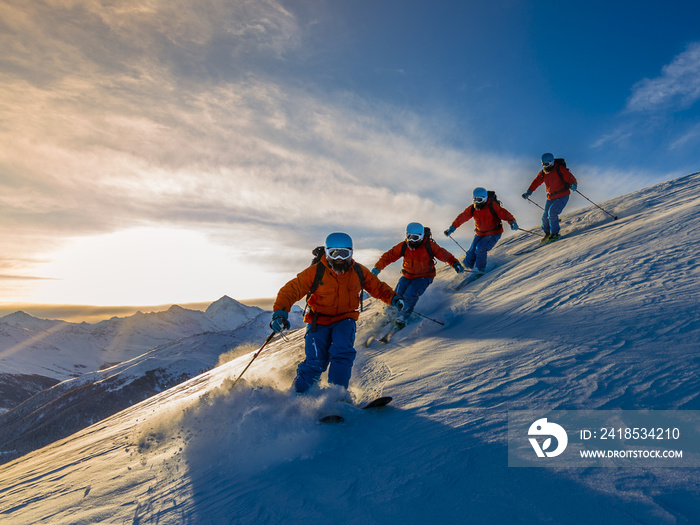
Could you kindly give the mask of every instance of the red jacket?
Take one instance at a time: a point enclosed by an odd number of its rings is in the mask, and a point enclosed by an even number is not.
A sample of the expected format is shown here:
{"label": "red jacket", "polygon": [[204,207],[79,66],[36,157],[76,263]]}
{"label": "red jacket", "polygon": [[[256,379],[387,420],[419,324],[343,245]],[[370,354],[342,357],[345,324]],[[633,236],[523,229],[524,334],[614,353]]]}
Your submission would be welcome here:
{"label": "red jacket", "polygon": [[[479,209],[472,204],[456,217],[452,224],[456,229],[473,217],[475,222],[475,232],[478,237],[502,234],[504,230],[501,223],[501,219],[509,223],[515,220],[514,216],[490,197],[486,205]],[[492,213],[491,206],[494,208]]]}
{"label": "red jacket", "polygon": [[[403,257],[403,262],[402,275],[409,279],[424,277],[434,277],[436,273],[435,267],[433,259],[428,252],[424,242],[419,248],[413,249],[407,246]],[[391,249],[383,254],[374,266],[380,270],[382,270],[402,257],[401,253],[403,245],[408,241],[403,241],[395,246]],[[429,244],[436,259],[452,265],[459,261],[452,254],[439,246],[434,240],[428,239]]]}
{"label": "red jacket", "polygon": [[[339,275],[329,267],[324,254],[320,260],[325,267],[323,276],[317,288],[308,300],[309,309],[304,320],[308,323],[312,323],[316,314],[320,314],[316,320],[317,324],[324,325],[329,325],[346,318],[358,319],[359,313],[361,286],[358,274],[353,268]],[[316,264],[313,264],[283,286],[279,291],[272,311],[283,310],[289,312],[291,308],[296,302],[305,297],[312,287],[316,274]],[[364,278],[364,289],[372,296],[390,305],[395,294],[391,287],[380,280],[365,267],[356,262],[361,268]]]}
{"label": "red jacket", "polygon": [[[577,180],[573,175],[566,167],[555,161],[555,166],[548,172],[541,170],[535,178],[529,187],[529,191],[533,192],[544,182],[547,193],[547,200],[553,200],[570,194],[569,184],[577,184]],[[557,171],[561,172],[561,177]]]}

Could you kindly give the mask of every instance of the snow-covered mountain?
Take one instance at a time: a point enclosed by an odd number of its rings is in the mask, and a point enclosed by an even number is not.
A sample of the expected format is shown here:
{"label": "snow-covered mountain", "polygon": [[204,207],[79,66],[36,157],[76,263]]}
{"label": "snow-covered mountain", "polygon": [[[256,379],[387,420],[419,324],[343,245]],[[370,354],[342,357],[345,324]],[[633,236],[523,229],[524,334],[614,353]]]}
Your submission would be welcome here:
{"label": "snow-covered mountain", "polygon": [[38,319],[23,312],[18,312],[0,318],[0,394],[0,411],[8,409],[41,390],[59,382],[80,376],[85,373],[114,365],[134,358],[156,347],[198,334],[233,330],[264,312],[260,308],[246,306],[228,297],[224,296],[209,306],[205,312],[186,309],[176,305],[163,312],[141,313],[122,318],[117,317],[94,324]]}
{"label": "snow-covered mountain", "polygon": [[[175,306],[160,314],[140,314],[126,319],[127,331],[138,340],[145,341],[158,337],[167,340],[167,327],[173,327],[171,338],[190,332],[196,333],[158,346],[151,350],[121,363],[94,371],[86,372],[77,377],[63,381],[32,396],[5,413],[0,414],[0,464],[71,434],[119,411],[214,367],[223,356],[230,359],[249,350],[249,346],[264,339],[269,333],[270,312],[245,306],[225,296],[211,305],[204,314]],[[56,325],[51,321],[39,320],[25,314],[14,314],[10,320],[26,330],[30,327],[37,330]],[[289,320],[295,328],[302,325],[301,312],[296,308]],[[213,330],[198,334],[202,326]]]}
{"label": "snow-covered mountain", "polygon": [[[563,240],[523,255],[515,255],[538,243],[523,233],[504,240],[490,253],[490,273],[457,294],[451,288],[461,278],[444,267],[416,309],[446,326],[421,318],[396,335],[388,346],[359,347],[351,388],[358,402],[383,393],[394,396],[391,406],[372,413],[337,403],[337,391],[327,386],[312,395],[293,396],[288,389],[304,350],[301,329],[271,343],[232,390],[232,381],[250,361],[251,352],[149,398],[75,434],[0,467],[0,516],[9,523],[321,523],[546,523],[663,524],[700,523],[700,470],[697,466],[698,441],[686,451],[687,469],[648,466],[612,467],[522,468],[508,467],[508,415],[522,410],[671,411],[696,419],[685,431],[700,438],[700,327],[696,310],[700,287],[700,174],[694,174],[599,204],[619,217],[615,222],[592,206],[564,216]],[[358,342],[364,340],[383,316],[384,305],[369,301],[358,325]],[[320,425],[317,417],[330,412],[342,412],[347,422],[338,426]]]}

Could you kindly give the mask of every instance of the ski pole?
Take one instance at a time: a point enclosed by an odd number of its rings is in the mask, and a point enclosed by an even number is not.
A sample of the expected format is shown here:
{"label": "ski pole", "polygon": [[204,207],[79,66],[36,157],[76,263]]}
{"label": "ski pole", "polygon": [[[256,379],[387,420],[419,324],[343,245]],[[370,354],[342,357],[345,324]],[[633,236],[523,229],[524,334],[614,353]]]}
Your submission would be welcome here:
{"label": "ski pole", "polygon": [[453,239],[451,240],[466,253],[468,252],[454,239],[451,235],[449,235],[450,239]]}
{"label": "ski pole", "polygon": [[441,325],[443,326],[446,325],[442,322],[435,319],[433,319],[422,314],[418,312],[415,311],[411,312],[421,317],[436,323]]}
{"label": "ski pole", "polygon": [[522,231],[527,233],[531,235],[541,237],[539,234],[530,230],[525,229],[521,228],[520,227],[518,231]]}
{"label": "ski pole", "polygon": [[619,218],[618,217],[613,215],[604,209],[577,190],[574,190],[580,195],[593,204],[605,213],[609,215],[614,219],[612,220],[616,220]]}
{"label": "ski pole", "polygon": [[274,330],[266,339],[262,346],[258,349],[251,360],[231,386],[231,391],[243,375],[252,364],[255,359],[272,339],[276,334]]}
{"label": "ski pole", "polygon": [[539,208],[543,210],[544,210],[544,208],[534,201],[527,197],[527,200],[538,207]]}

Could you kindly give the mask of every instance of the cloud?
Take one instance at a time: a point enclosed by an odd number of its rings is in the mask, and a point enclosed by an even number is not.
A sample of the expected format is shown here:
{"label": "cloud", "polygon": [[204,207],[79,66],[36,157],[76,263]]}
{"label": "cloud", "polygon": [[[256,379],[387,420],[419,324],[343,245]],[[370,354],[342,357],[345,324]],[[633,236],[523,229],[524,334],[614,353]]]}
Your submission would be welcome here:
{"label": "cloud", "polygon": [[[670,151],[687,156],[691,165],[695,156],[692,148],[696,132],[672,114],[692,107],[700,98],[700,41],[691,44],[668,64],[663,67],[660,76],[639,81],[632,88],[632,92],[623,111],[616,116],[616,121],[612,130],[591,143],[593,148],[600,148],[610,145],[615,146],[618,151],[658,147],[660,142]],[[686,111],[683,117],[688,117],[690,112]]]}
{"label": "cloud", "polygon": [[[512,184],[513,176],[523,171],[519,160],[455,150],[441,139],[447,125],[382,102],[366,100],[349,93],[327,93],[278,73],[275,65],[294,60],[304,43],[303,23],[275,1],[209,1],[205,10],[196,0],[103,3],[95,1],[68,0],[49,2],[0,2],[0,43],[6,51],[0,59],[0,227],[5,258],[44,260],[57,257],[77,239],[89,237],[97,241],[112,233],[142,228],[199,233],[232,250],[225,252],[272,272],[299,269],[310,261],[309,251],[331,231],[346,230],[354,236],[360,257],[398,241],[407,222],[419,221],[440,230],[469,203],[472,187],[492,181],[502,200],[513,202],[522,188]],[[56,277],[36,270],[56,266],[29,264],[4,271],[2,275]]]}
{"label": "cloud", "polygon": [[684,52],[675,57],[671,63],[663,67],[661,75],[655,78],[642,80],[633,86],[631,95],[627,103],[626,110],[630,112],[646,112],[662,110],[676,110],[688,108],[700,99],[700,42],[696,42],[689,45]]}
{"label": "cloud", "polygon": [[690,127],[682,134],[678,137],[670,144],[669,149],[674,150],[684,149],[687,147],[697,148],[696,144],[700,142],[700,123]]}
{"label": "cloud", "polygon": [[[93,234],[147,221],[202,225],[256,223],[273,228],[297,223],[325,230],[321,222],[337,226],[350,221],[379,229],[410,211],[425,214],[434,213],[441,188],[430,180],[436,169],[445,180],[458,177],[456,166],[469,164],[463,156],[438,145],[418,117],[385,105],[364,102],[349,94],[323,95],[303,87],[293,87],[254,70],[233,79],[182,77],[185,60],[180,56],[175,67],[163,54],[167,42],[206,63],[196,69],[213,70],[209,55],[220,50],[212,42],[228,34],[240,39],[239,47],[282,55],[285,42],[299,41],[291,15],[271,2],[240,4],[248,19],[222,15],[226,2],[216,3],[204,13],[188,3],[178,14],[165,3],[151,2],[149,9],[127,4],[117,9],[98,9],[96,2],[74,2],[71,16],[59,10],[49,25],[49,11],[31,11],[12,26],[19,41],[12,56],[15,68],[5,68],[0,117],[9,124],[0,135],[7,149],[3,157],[4,217],[17,228],[41,228],[51,234]],[[33,51],[38,48],[53,50],[50,84],[37,79],[44,63]],[[286,29],[266,43],[262,36],[280,28]],[[99,42],[106,26],[112,43]],[[68,30],[80,26],[77,36]],[[267,30],[252,31],[259,24]]]}

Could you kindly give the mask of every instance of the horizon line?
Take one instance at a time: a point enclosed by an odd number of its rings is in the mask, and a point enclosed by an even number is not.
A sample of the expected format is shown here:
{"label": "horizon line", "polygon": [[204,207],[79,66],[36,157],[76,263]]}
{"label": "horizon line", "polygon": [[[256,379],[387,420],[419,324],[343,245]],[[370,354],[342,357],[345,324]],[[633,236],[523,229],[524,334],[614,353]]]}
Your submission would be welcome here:
{"label": "horizon line", "polygon": [[[117,317],[128,317],[138,312],[147,313],[162,312],[173,306],[179,306],[186,309],[203,311],[220,298],[212,301],[186,302],[180,303],[175,302],[156,305],[100,305],[36,303],[15,302],[11,303],[0,303],[0,319],[6,316],[20,311],[40,319],[57,320],[75,323],[94,323]],[[238,299],[232,298],[238,302],[247,306],[254,306],[267,310],[271,309],[275,298],[262,298]]]}

